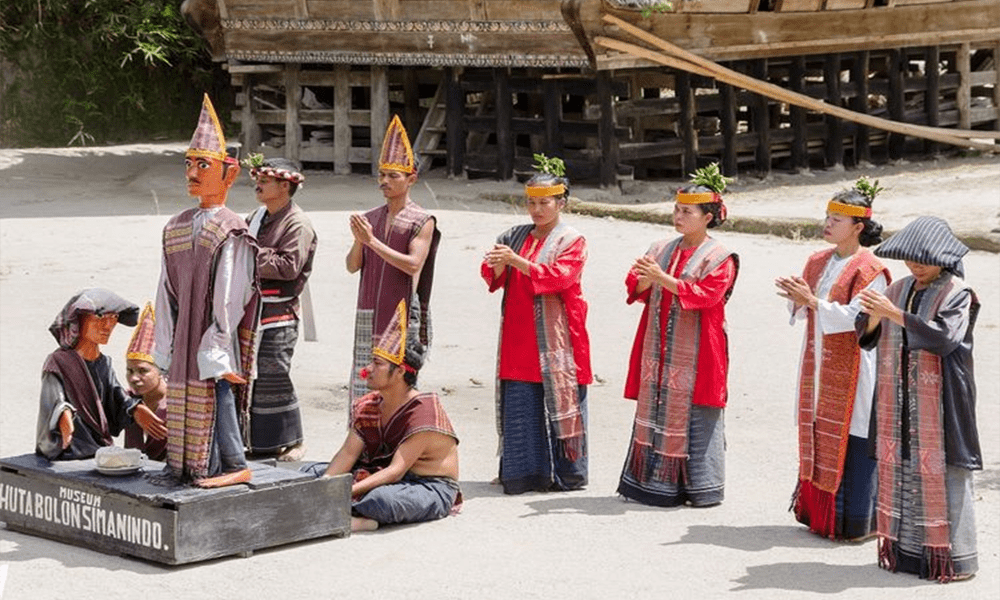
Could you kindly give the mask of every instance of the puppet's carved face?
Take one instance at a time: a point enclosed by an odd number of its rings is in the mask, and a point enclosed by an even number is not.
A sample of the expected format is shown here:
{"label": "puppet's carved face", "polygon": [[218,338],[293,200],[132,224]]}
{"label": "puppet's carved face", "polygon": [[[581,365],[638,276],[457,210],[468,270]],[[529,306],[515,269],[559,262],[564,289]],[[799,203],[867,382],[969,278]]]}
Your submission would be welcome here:
{"label": "puppet's carved face", "polygon": [[80,315],[80,340],[84,341],[97,345],[103,345],[107,343],[111,333],[118,322],[118,313],[113,313],[101,316],[91,313]]}

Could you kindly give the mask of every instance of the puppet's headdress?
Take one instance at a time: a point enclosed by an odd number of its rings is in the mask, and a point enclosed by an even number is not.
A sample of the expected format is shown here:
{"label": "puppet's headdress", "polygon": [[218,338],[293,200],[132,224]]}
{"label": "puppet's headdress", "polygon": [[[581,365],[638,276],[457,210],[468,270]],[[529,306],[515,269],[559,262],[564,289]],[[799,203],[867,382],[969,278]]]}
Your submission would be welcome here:
{"label": "puppet's headdress", "polygon": [[127,349],[126,356],[126,360],[139,360],[156,364],[151,354],[154,346],[155,330],[155,321],[154,310],[151,304],[147,302],[142,310],[137,324]]}
{"label": "puppet's headdress", "polygon": [[379,170],[393,170],[411,174],[417,172],[413,151],[405,129],[398,115],[394,115],[386,131],[379,159]]}
{"label": "puppet's headdress", "polygon": [[186,153],[186,157],[199,157],[214,158],[218,160],[236,163],[235,159],[228,156],[226,143],[222,127],[207,92],[204,96],[198,124]]}
{"label": "puppet's headdress", "polygon": [[405,370],[415,373],[422,368],[425,354],[425,346],[419,342],[419,308],[414,304],[408,312],[405,299],[400,301],[382,336],[373,349],[373,355],[380,357],[396,365],[402,366]]}

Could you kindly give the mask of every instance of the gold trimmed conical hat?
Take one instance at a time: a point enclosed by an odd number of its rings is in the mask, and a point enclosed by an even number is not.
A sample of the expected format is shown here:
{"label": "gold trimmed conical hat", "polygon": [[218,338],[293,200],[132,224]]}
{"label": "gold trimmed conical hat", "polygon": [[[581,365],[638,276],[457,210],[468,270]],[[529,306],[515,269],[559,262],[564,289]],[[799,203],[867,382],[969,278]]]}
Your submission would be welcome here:
{"label": "gold trimmed conical hat", "polygon": [[398,115],[394,115],[386,131],[379,159],[379,170],[393,170],[411,174],[417,172],[412,148],[405,129]]}
{"label": "gold trimmed conical hat", "polygon": [[155,327],[155,319],[154,310],[151,303],[147,302],[142,311],[127,349],[126,360],[139,360],[151,363],[155,363],[151,354],[154,345]]}
{"label": "gold trimmed conical hat", "polygon": [[400,301],[378,343],[373,347],[373,355],[380,357],[396,365],[403,365],[405,356],[407,328],[407,311],[405,299]]}
{"label": "gold trimmed conical hat", "polygon": [[191,140],[189,148],[186,153],[186,157],[202,157],[213,158],[223,161],[227,158],[226,143],[222,127],[207,92],[204,96],[198,124]]}

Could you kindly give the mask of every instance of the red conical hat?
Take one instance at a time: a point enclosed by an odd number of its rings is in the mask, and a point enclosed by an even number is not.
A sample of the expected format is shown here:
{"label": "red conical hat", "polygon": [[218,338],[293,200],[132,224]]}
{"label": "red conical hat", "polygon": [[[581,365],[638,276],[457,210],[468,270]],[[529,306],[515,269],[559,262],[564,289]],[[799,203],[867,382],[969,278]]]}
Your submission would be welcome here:
{"label": "red conical hat", "polygon": [[384,170],[394,170],[410,174],[416,172],[413,151],[405,129],[398,115],[394,115],[386,131],[379,159],[379,169]]}
{"label": "red conical hat", "polygon": [[186,157],[201,157],[214,158],[220,160],[226,160],[227,156],[226,149],[226,143],[221,125],[207,92],[204,97],[198,125],[193,135],[189,148],[186,153]]}
{"label": "red conical hat", "polygon": [[151,353],[154,345],[155,327],[155,321],[154,310],[151,304],[147,301],[139,317],[139,320],[127,349],[126,360],[139,360],[151,363],[155,363]]}

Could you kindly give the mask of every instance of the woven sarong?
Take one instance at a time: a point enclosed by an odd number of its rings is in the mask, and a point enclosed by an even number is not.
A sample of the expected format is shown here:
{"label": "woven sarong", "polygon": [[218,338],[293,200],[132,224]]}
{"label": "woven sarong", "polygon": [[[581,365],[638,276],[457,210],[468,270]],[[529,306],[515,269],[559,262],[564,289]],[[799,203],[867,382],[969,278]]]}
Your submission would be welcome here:
{"label": "woven sarong", "polygon": [[[879,345],[879,367],[876,398],[878,475],[879,479],[878,508],[879,560],[880,567],[896,571],[902,519],[913,519],[916,530],[908,536],[923,548],[928,562],[928,578],[948,581],[956,574],[952,558],[945,472],[946,468],[941,398],[942,382],[941,357],[926,351],[907,349],[904,329],[884,318]],[[916,315],[926,322],[932,321],[941,306],[952,296],[966,287],[963,281],[946,271],[925,290]],[[886,296],[897,306],[908,312],[913,293],[914,278],[908,277],[887,288]],[[917,464],[908,475],[904,473],[902,423],[904,410],[908,412],[910,426],[909,455]],[[904,513],[903,482],[912,490]]]}
{"label": "woven sarong", "polygon": [[[586,454],[586,439],[584,419],[581,411],[576,366],[565,306],[558,294],[537,294],[534,300],[534,321],[542,381],[544,417],[549,426],[544,428],[546,439],[550,432],[555,438],[553,446],[560,459],[575,462]],[[559,223],[545,238],[537,258],[538,264],[553,264],[561,254],[582,236],[579,232],[565,223]],[[532,224],[512,228],[497,238],[497,242],[516,250],[520,249],[533,228]],[[501,416],[503,412],[501,390],[498,383],[496,403],[501,453],[503,448],[503,439],[506,434]]]}
{"label": "woven sarong", "polygon": [[[650,447],[632,445],[624,466],[617,492],[625,497],[648,505],[667,507],[678,506],[689,502],[694,506],[710,506],[724,501],[725,469],[725,448],[724,409],[696,405],[692,405],[689,426],[688,445],[690,456],[686,464],[686,481],[672,481],[647,477],[640,481],[639,476],[643,474],[632,471],[631,465],[655,463],[656,457],[648,455],[655,454]],[[647,453],[644,457],[635,457],[632,453]]]}
{"label": "woven sarong", "polygon": [[299,444],[303,439],[303,434],[300,410],[294,387],[289,374],[294,350],[298,335],[297,325],[262,329],[260,345],[258,350],[257,377],[253,385],[253,394],[250,408],[251,450],[258,453],[276,452],[285,447]]}

